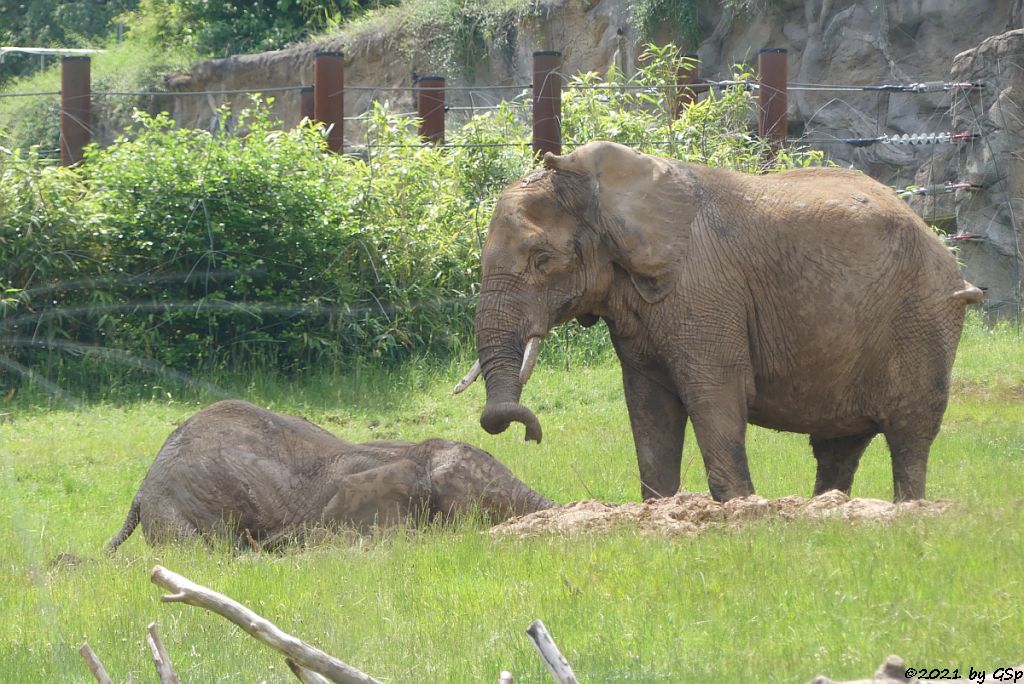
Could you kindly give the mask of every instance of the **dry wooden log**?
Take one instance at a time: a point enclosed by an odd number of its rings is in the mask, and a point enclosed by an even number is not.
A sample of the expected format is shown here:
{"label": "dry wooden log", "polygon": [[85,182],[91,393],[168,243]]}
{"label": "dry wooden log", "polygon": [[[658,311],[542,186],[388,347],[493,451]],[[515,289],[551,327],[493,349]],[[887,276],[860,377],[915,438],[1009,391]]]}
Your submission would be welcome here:
{"label": "dry wooden log", "polygon": [[580,684],[567,660],[561,653],[541,620],[536,619],[526,631],[533,642],[552,677],[559,684]]}
{"label": "dry wooden log", "polygon": [[302,667],[322,675],[335,684],[380,684],[376,679],[281,630],[272,623],[236,601],[200,585],[157,564],[153,569],[150,576],[152,582],[173,593],[161,597],[162,602],[180,602],[209,610],[231,621],[259,641],[285,655]]}
{"label": "dry wooden log", "polygon": [[155,622],[148,624],[148,631],[147,642],[150,648],[156,669],[158,675],[162,684],[182,684],[180,679],[174,669],[168,653],[162,641],[159,636],[156,623]]}
{"label": "dry wooden log", "polygon": [[329,684],[330,680],[311,670],[304,668],[296,663],[290,658],[286,658],[286,664],[299,681],[303,684]]}
{"label": "dry wooden log", "polygon": [[106,671],[98,657],[88,644],[85,641],[80,648],[79,652],[87,664],[93,675],[99,684],[113,684],[112,680]]}

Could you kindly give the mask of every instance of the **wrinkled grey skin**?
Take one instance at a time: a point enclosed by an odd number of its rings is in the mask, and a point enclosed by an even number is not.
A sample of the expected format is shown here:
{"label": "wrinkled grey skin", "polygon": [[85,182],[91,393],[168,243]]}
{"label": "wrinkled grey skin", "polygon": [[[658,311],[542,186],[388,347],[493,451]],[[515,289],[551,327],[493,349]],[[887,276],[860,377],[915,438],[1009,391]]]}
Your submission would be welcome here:
{"label": "wrinkled grey skin", "polygon": [[679,487],[681,450],[687,421],[692,421],[713,497],[720,501],[754,493],[745,450],[746,424],[808,434],[818,464],[814,495],[834,488],[849,493],[860,457],[874,435],[884,433],[891,451],[895,501],[924,498],[927,456],[946,407],[951,369],[967,303],[978,301],[982,292],[963,280],[954,258],[927,226],[888,188],[857,172],[822,168],[755,176],[652,157],[612,143],[595,141],[564,156],[546,155],[546,167],[507,188],[497,202],[482,256],[482,286],[476,318],[476,343],[488,398],[480,422],[489,433],[503,432],[513,420],[525,424],[527,439],[541,440],[540,421],[519,401],[530,360],[526,342],[575,317],[586,325],[604,319],[620,360],[644,497],[673,495]]}
{"label": "wrinkled grey skin", "polygon": [[351,526],[361,529],[408,520],[445,519],[476,509],[497,521],[555,506],[553,502],[526,486],[490,454],[464,443],[433,439],[418,443],[389,441],[360,444],[345,442],[305,420],[269,411],[242,401],[222,401],[199,411],[173,432],[162,447],[134,499],[122,530],[108,543],[108,551],[115,551],[141,522],[147,541],[157,543],[213,534],[228,537],[241,546],[245,529],[263,547],[302,536],[307,529],[319,526]]}

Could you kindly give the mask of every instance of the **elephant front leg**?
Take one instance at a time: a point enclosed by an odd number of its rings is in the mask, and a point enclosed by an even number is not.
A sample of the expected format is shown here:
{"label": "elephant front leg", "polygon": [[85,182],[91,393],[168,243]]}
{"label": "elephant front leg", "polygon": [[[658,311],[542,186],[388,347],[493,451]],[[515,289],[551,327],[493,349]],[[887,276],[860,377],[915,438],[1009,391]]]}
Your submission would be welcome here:
{"label": "elephant front leg", "polygon": [[641,494],[643,499],[671,496],[678,491],[680,483],[680,466],[687,416],[686,410],[676,394],[650,377],[623,364],[623,377],[626,401],[637,455],[641,484]]}
{"label": "elephant front leg", "polygon": [[751,495],[754,491],[745,448],[745,433],[747,422],[747,406],[742,377],[733,382],[693,388],[693,397],[688,406],[696,437],[705,465],[709,487],[712,497],[717,501],[723,502],[733,498]]}

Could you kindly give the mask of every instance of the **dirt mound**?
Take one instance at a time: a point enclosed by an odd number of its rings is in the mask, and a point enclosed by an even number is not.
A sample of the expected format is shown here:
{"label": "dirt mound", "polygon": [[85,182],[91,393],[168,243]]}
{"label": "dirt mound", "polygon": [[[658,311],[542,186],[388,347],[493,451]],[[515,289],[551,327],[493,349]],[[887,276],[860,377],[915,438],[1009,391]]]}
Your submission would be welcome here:
{"label": "dirt mound", "polygon": [[706,494],[682,493],[672,497],[648,500],[642,503],[609,504],[594,500],[585,500],[511,519],[490,529],[491,534],[497,536],[529,536],[555,533],[562,534],[603,532],[613,529],[634,528],[644,532],[672,535],[695,534],[710,526],[738,526],[749,520],[769,518],[782,519],[839,519],[851,521],[884,521],[907,515],[933,515],[946,511],[953,503],[949,501],[916,501],[897,504],[877,499],[851,498],[836,489],[810,499],[798,496],[768,499],[755,495],[731,500],[723,504],[716,502]]}

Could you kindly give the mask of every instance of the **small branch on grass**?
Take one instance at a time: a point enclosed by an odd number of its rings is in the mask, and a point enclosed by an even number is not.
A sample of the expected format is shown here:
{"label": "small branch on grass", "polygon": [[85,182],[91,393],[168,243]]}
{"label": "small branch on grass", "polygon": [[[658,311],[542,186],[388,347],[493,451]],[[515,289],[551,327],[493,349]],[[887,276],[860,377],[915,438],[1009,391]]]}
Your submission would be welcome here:
{"label": "small branch on grass", "polygon": [[250,528],[244,528],[244,537],[247,542],[252,550],[256,553],[263,553],[263,548],[259,542],[254,539],[249,529]]}
{"label": "small branch on grass", "polygon": [[541,620],[537,619],[529,627],[526,632],[533,642],[552,677],[559,684],[580,684],[567,660],[560,651]]}
{"label": "small branch on grass", "polygon": [[148,631],[147,642],[150,648],[156,669],[158,675],[162,684],[182,684],[180,679],[174,669],[168,653],[162,641],[159,636],[156,623],[155,622],[148,624]]}
{"label": "small branch on grass", "polygon": [[161,597],[162,602],[181,602],[211,611],[231,621],[259,641],[292,659],[297,665],[322,675],[335,684],[380,684],[377,680],[295,637],[282,631],[272,623],[236,601],[200,585],[157,564],[150,574],[151,582],[173,593]]}
{"label": "small branch on grass", "polygon": [[590,499],[596,499],[593,493],[587,485],[580,473],[578,469],[575,460],[570,465],[574,473]]}
{"label": "small branch on grass", "polygon": [[79,652],[87,664],[93,675],[99,684],[113,684],[112,680],[106,671],[98,657],[88,644],[85,641],[80,648]]}

